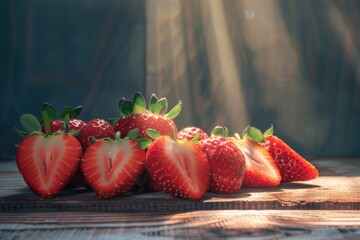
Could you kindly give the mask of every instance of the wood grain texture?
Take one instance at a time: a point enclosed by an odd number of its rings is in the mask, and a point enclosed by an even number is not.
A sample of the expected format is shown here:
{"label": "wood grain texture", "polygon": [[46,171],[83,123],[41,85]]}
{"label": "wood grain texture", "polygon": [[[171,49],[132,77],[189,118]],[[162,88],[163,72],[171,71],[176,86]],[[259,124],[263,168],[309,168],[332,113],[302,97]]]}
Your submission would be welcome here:
{"label": "wood grain texture", "polygon": [[[100,200],[92,190],[82,188],[68,189],[64,191],[58,196],[52,199],[46,200],[41,199],[29,190],[23,181],[21,176],[14,168],[14,162],[0,163],[2,181],[0,183],[0,212],[31,212],[38,211],[43,212],[52,211],[59,212],[63,211],[74,212],[80,212],[82,211],[91,212],[182,212],[200,210],[216,210],[225,209],[229,210],[244,209],[256,209],[260,210],[275,209],[307,209],[330,210],[360,210],[360,176],[347,176],[335,175],[333,171],[331,176],[322,176],[312,181],[304,182],[283,183],[277,187],[271,188],[242,188],[238,193],[225,195],[223,194],[207,193],[205,197],[200,201],[193,201],[182,199],[174,198],[164,193],[158,192],[149,192],[137,195],[130,193],[107,200]],[[336,167],[339,161],[328,160],[324,167],[320,169],[320,174],[323,172],[330,172],[331,166]],[[359,167],[359,164],[350,164],[355,169]],[[5,168],[9,169],[8,173]]]}
{"label": "wood grain texture", "polygon": [[288,237],[299,239],[305,238],[338,239],[342,238],[355,239],[360,237],[360,211],[325,211],[307,210],[291,211],[285,210],[281,211],[267,210],[260,211],[254,210],[222,210],[220,211],[198,211],[173,214],[165,213],[133,213],[129,214],[99,213],[50,213],[0,214],[0,239],[46,239],[50,237],[54,239],[74,238],[81,239],[91,239],[95,238],[108,239],[150,239],[154,238],[179,239],[228,239],[244,237],[250,238],[273,239]]}

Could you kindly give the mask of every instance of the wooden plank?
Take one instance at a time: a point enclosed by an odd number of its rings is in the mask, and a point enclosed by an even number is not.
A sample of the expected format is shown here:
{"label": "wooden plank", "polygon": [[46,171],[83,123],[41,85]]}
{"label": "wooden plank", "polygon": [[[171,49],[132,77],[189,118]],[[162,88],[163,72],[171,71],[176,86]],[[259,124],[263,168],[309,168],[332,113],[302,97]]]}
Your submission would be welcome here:
{"label": "wooden plank", "polygon": [[198,211],[173,214],[169,213],[130,213],[126,214],[102,213],[40,213],[0,214],[0,239],[48,239],[50,235],[52,239],[63,239],[67,238],[90,239],[97,237],[104,239],[112,238],[141,239],[152,237],[158,238],[205,239],[224,239],[238,237],[275,239],[286,237],[292,237],[298,239],[308,238],[335,239],[345,238],[350,239],[360,239],[360,211],[344,211],[288,210],[279,211],[273,210],[220,210],[218,211]]}
{"label": "wooden plank", "polygon": [[[92,190],[82,188],[68,189],[53,199],[45,200],[39,198],[28,189],[22,179],[19,173],[12,171],[7,173],[0,163],[0,168],[2,169],[0,185],[0,212],[21,212],[55,211],[57,212],[66,211],[111,212],[161,212],[165,211],[176,212],[181,212],[199,210],[240,209],[317,209],[340,210],[360,210],[360,176],[322,176],[312,181],[304,182],[283,183],[277,187],[271,188],[242,188],[237,194],[221,194],[209,193],[200,201],[191,201],[183,199],[173,198],[166,194],[158,192],[150,192],[138,195],[131,194],[131,193],[108,200],[100,200]],[[7,163],[9,168],[13,170],[13,165]],[[326,164],[332,166],[330,161]],[[338,161],[332,161],[336,165]],[[359,165],[353,164],[354,168]]]}

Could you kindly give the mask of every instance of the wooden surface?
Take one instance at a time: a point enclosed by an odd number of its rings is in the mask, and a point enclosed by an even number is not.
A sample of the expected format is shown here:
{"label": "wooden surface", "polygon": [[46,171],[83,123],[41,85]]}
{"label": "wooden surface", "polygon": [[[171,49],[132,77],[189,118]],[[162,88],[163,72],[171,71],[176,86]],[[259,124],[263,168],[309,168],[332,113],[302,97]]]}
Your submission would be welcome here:
{"label": "wooden surface", "polygon": [[0,162],[0,239],[47,239],[50,233],[53,239],[97,239],[139,239],[152,237],[157,238],[186,239],[224,239],[238,237],[276,239],[288,237],[298,239],[306,237],[324,239],[360,239],[360,159],[324,159],[313,162],[319,168],[321,176],[317,179],[307,182],[286,183],[274,188],[243,188],[236,194],[227,195],[208,193],[202,201],[192,201],[174,198],[162,193],[156,192],[137,195],[129,194],[109,200],[101,200],[90,190],[80,188],[67,190],[54,199],[42,200],[29,191],[17,170],[13,161]]}

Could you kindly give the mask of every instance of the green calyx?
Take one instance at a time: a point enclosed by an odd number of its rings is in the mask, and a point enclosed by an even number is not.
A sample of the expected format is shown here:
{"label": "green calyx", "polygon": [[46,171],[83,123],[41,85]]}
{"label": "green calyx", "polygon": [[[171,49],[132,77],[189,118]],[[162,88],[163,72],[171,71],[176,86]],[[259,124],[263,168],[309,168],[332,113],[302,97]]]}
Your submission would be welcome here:
{"label": "green calyx", "polygon": [[143,95],[138,91],[134,96],[132,101],[126,100],[125,98],[121,98],[119,102],[119,108],[122,114],[126,116],[141,113],[151,113],[164,116],[170,119],[173,119],[179,115],[181,111],[182,107],[182,103],[181,101],[176,105],[167,113],[168,107],[168,102],[166,98],[157,99],[159,98],[154,94],[150,97],[149,106],[148,110],[146,107],[146,101]]}
{"label": "green calyx", "polygon": [[38,119],[34,116],[30,114],[25,114],[20,117],[20,122],[25,131],[18,130],[16,127],[15,130],[20,136],[25,137],[35,134],[42,135],[44,134],[41,131],[41,125]]}
{"label": "green calyx", "polygon": [[25,137],[29,136],[30,135],[41,135],[45,136],[62,134],[64,133],[72,135],[77,135],[79,131],[75,131],[69,130],[69,115],[64,116],[64,129],[63,131],[59,131],[51,135],[50,119],[48,115],[48,112],[44,111],[42,111],[42,119],[45,129],[45,133],[43,133],[41,127],[41,123],[38,118],[34,116],[31,114],[25,114],[20,117],[20,122],[25,131],[18,130],[16,127],[15,130],[20,136]]}
{"label": "green calyx", "polygon": [[229,134],[229,132],[227,128],[225,127],[220,126],[216,126],[211,132],[211,137],[223,137],[227,138]]}
{"label": "green calyx", "polygon": [[139,133],[139,131],[137,128],[135,129],[130,130],[125,138],[121,138],[121,134],[119,131],[115,133],[115,135],[114,139],[108,138],[98,139],[92,138],[91,141],[94,142],[102,140],[110,141],[108,142],[113,143],[117,144],[123,142],[121,141],[132,139],[137,141],[137,145],[142,149],[147,149],[148,147],[152,142],[150,139],[142,138],[141,137]]}
{"label": "green calyx", "polygon": [[[74,107],[67,106],[62,109],[58,114],[54,106],[49,103],[45,102],[44,102],[41,110],[42,112],[46,112],[50,121],[58,120],[59,119],[64,120],[67,115],[68,115],[70,119],[77,118],[80,114],[81,113],[83,108],[81,105]],[[42,123],[43,120],[39,122]]]}
{"label": "green calyx", "polygon": [[[274,131],[274,128],[272,124],[271,123],[271,127],[264,132],[264,133],[259,129],[255,127],[249,126],[245,128],[242,134],[242,139],[249,139],[258,143],[264,143],[266,137],[273,135]],[[236,133],[234,136],[235,138],[240,139],[241,139],[239,135],[239,134]]]}

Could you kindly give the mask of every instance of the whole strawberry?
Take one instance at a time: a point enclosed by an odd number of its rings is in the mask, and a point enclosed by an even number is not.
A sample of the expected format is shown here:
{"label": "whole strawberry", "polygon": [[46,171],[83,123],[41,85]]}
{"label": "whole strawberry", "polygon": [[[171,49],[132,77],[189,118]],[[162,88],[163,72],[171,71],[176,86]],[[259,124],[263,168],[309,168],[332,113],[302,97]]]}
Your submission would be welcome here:
{"label": "whole strawberry", "polygon": [[259,131],[252,127],[247,127],[243,132],[243,138],[240,138],[240,134],[235,134],[235,137],[232,137],[231,140],[243,153],[245,157],[246,163],[246,169],[243,184],[244,187],[274,187],[280,184],[281,176],[278,168],[274,160],[267,150],[265,149],[263,145],[258,142],[262,140],[262,135]]}
{"label": "whole strawberry", "polygon": [[79,168],[81,155],[82,155],[81,146],[77,139],[68,133],[69,131],[68,125],[70,120],[65,117],[65,131],[58,131],[53,134],[50,133],[50,124],[45,112],[43,111],[46,133],[42,133],[40,123],[33,115],[26,114],[21,117],[21,123],[27,132],[17,131],[26,138],[18,144],[16,154],[16,160],[17,166],[25,182],[32,191],[43,198],[51,198],[55,196],[65,188]]}
{"label": "whole strawberry", "polygon": [[314,179],[318,177],[319,175],[318,171],[314,165],[313,165],[294,150],[281,139],[273,135],[274,130],[272,125],[264,134],[265,147],[273,157],[280,171],[282,178],[282,182],[301,181],[305,181]]}
{"label": "whole strawberry", "polygon": [[167,136],[160,136],[155,130],[147,130],[151,138],[155,139],[147,149],[146,158],[146,167],[152,184],[157,190],[165,192],[175,197],[185,198],[195,200],[203,198],[209,188],[210,176],[209,172],[210,168],[208,160],[198,144],[187,140],[174,140]]}
{"label": "whole strawberry", "polygon": [[87,148],[87,147],[91,145],[91,138],[100,139],[105,138],[109,138],[114,139],[115,134],[112,126],[106,121],[102,119],[94,119],[86,123],[86,124],[82,129],[80,132],[79,136],[79,140],[82,146],[84,152]]}
{"label": "whole strawberry", "polygon": [[234,193],[239,191],[242,185],[243,180],[244,176],[245,166],[245,161],[243,153],[227,138],[228,132],[227,128],[217,127],[212,131],[211,137],[203,140],[199,141],[199,144],[204,153],[205,153],[210,165],[211,180],[210,181],[210,191],[218,193]]}
{"label": "whole strawberry", "polygon": [[194,138],[197,133],[199,133],[199,138],[197,139],[198,141],[203,140],[209,138],[208,134],[203,130],[201,128],[195,127],[187,127],[185,128],[184,128],[177,133],[177,139],[180,140],[184,139],[191,140]]}
{"label": "whole strawberry", "polygon": [[119,103],[119,107],[123,115],[124,116],[120,117],[114,126],[114,132],[121,132],[121,137],[127,136],[128,132],[133,129],[139,129],[139,133],[142,138],[148,138],[148,135],[146,134],[146,130],[151,128],[157,131],[161,135],[173,136],[175,133],[175,138],[177,133],[177,128],[173,120],[181,111],[182,105],[181,101],[171,110],[167,114],[168,104],[167,99],[165,98],[158,99],[154,93],[150,98],[149,109],[146,109],[146,102],[144,98],[140,93],[136,93],[133,99],[133,102],[125,100],[126,99],[122,98]]}
{"label": "whole strawberry", "polygon": [[134,186],[144,170],[145,158],[145,151],[139,147],[137,139],[132,139],[128,137],[124,139],[119,138],[121,133],[117,132],[114,140],[107,138],[97,141],[87,148],[81,163],[81,168],[86,179],[99,197],[103,199],[107,199],[127,192]]}
{"label": "whole strawberry", "polygon": [[[45,111],[50,121],[50,125],[51,133],[54,133],[58,131],[63,131],[64,129],[64,119],[67,114],[70,118],[69,123],[69,130],[74,131],[80,131],[86,124],[84,121],[78,118],[82,110],[82,106],[78,106],[74,108],[67,106],[62,109],[58,116],[56,109],[50,104],[45,102],[42,106],[42,111]],[[45,128],[44,123],[41,128],[41,132],[45,133]]]}

